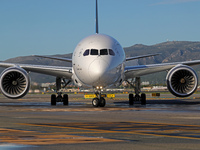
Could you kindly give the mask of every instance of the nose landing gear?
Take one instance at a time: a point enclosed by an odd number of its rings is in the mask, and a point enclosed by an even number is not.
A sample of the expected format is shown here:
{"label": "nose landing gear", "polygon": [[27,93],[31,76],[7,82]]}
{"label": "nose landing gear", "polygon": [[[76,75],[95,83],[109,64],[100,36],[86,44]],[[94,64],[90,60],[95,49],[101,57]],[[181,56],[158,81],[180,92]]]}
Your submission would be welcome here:
{"label": "nose landing gear", "polygon": [[98,98],[94,98],[92,101],[92,105],[95,107],[104,107],[106,103],[105,99],[102,97],[100,99]]}
{"label": "nose landing gear", "polygon": [[102,97],[101,96],[101,92],[97,92],[95,93],[97,97],[92,100],[92,105],[95,107],[104,107],[106,104],[106,100]]}

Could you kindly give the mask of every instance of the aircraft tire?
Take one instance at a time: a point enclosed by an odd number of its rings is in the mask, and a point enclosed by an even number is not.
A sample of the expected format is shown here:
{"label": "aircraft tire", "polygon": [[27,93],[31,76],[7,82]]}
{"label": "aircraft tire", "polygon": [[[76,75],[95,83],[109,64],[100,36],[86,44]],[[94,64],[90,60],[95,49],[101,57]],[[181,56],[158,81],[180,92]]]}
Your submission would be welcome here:
{"label": "aircraft tire", "polygon": [[104,107],[106,105],[106,101],[102,96],[100,99],[99,105],[100,107]]}
{"label": "aircraft tire", "polygon": [[98,98],[94,98],[92,101],[92,105],[95,107],[98,107],[99,105],[99,99]]}
{"label": "aircraft tire", "polygon": [[65,94],[63,96],[63,105],[68,105],[68,96],[69,95]]}
{"label": "aircraft tire", "polygon": [[146,105],[146,94],[142,93],[141,96],[141,105]]}
{"label": "aircraft tire", "polygon": [[56,105],[56,96],[57,95],[53,94],[51,96],[51,105]]}
{"label": "aircraft tire", "polygon": [[129,105],[133,105],[134,103],[134,95],[133,94],[129,94]]}

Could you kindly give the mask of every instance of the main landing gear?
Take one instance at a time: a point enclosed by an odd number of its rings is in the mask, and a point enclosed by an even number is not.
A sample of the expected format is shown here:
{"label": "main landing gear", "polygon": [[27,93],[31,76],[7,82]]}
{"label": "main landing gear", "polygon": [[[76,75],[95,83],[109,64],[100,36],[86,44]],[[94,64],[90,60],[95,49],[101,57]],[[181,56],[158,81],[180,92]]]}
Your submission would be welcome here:
{"label": "main landing gear", "polygon": [[141,101],[141,105],[146,105],[146,94],[142,93],[140,97],[140,95],[136,95],[134,96],[133,94],[129,94],[129,105],[133,105],[135,101]]}
{"label": "main landing gear", "polygon": [[63,102],[63,105],[68,105],[68,94],[64,94],[63,97],[61,92],[59,92],[57,98],[55,94],[52,94],[51,97],[51,105],[56,105],[57,102]]}
{"label": "main landing gear", "polygon": [[101,92],[97,92],[95,93],[97,97],[92,100],[92,105],[95,107],[104,107],[106,104],[106,100],[102,97],[101,96]]}
{"label": "main landing gear", "polygon": [[142,93],[140,96],[141,89],[140,82],[141,84],[140,79],[140,77],[136,77],[135,80],[135,86],[131,83],[128,81],[127,81],[133,88],[134,86],[135,92],[135,97],[134,94],[129,94],[129,105],[133,105],[135,103],[133,102],[140,101],[141,103],[141,105],[146,105],[146,94]]}
{"label": "main landing gear", "polygon": [[[68,94],[64,94],[63,97],[61,92],[57,92],[57,96],[54,94],[51,95],[51,105],[56,105],[57,102],[62,102],[64,106],[65,105],[68,105]],[[56,90],[59,91],[60,91],[61,87],[61,78],[57,77],[56,80]],[[65,82],[64,78],[63,80],[65,85],[64,86],[64,87],[68,85],[71,81],[70,79],[68,82]]]}

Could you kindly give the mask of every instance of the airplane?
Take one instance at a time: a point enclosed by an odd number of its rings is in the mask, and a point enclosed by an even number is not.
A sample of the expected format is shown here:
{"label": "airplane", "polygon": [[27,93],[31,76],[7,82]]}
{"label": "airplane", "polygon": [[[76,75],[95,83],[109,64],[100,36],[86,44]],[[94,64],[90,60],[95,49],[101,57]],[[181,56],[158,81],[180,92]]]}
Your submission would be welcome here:
{"label": "airplane", "polygon": [[[96,0],[96,33],[85,38],[78,43],[73,53],[72,59],[68,58],[54,57],[33,55],[37,57],[52,59],[72,63],[72,67],[50,66],[44,65],[24,64],[20,64],[0,62],[0,67],[7,68],[0,74],[0,91],[7,97],[13,99],[21,98],[28,93],[30,85],[29,73],[32,72],[40,73],[50,75],[56,77],[56,84],[57,94],[51,94],[51,105],[56,105],[57,102],[63,102],[63,105],[68,105],[68,95],[60,92],[62,80],[66,86],[72,81],[77,87],[93,88],[96,96],[92,101],[92,105],[95,107],[103,107],[106,105],[106,101],[102,94],[102,90],[112,86],[117,86],[121,85],[123,81],[126,81],[134,87],[134,94],[130,93],[129,96],[129,105],[133,105],[135,101],[140,101],[142,105],[146,105],[146,97],[145,93],[141,93],[141,76],[163,71],[168,71],[166,78],[168,90],[174,95],[178,97],[186,97],[191,95],[196,91],[198,84],[198,78],[196,73],[191,66],[200,64],[200,60],[189,61],[169,63],[153,64],[146,65],[128,66],[125,65],[126,62],[132,60],[159,55],[160,54],[150,54],[126,58],[124,50],[118,41],[109,35],[99,33],[98,18],[98,1]],[[129,79],[135,79],[134,83],[130,82]],[[67,78],[68,82],[65,81]]]}

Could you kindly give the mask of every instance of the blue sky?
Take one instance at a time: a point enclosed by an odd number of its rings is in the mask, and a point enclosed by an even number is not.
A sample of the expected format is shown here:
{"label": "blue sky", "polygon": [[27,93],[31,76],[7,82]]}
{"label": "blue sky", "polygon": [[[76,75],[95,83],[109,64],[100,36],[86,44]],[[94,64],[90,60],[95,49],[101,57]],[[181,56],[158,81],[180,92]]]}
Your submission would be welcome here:
{"label": "blue sky", "polygon": [[[36,55],[43,55],[64,54],[73,52],[74,49],[80,40],[87,36],[95,33],[95,0],[0,0],[0,61],[19,56]],[[142,44],[151,45],[167,41],[167,40],[186,41],[200,41],[200,0],[120,0],[99,0],[99,27],[100,33],[104,33],[114,37],[120,42],[123,47],[128,47],[137,44]]]}

